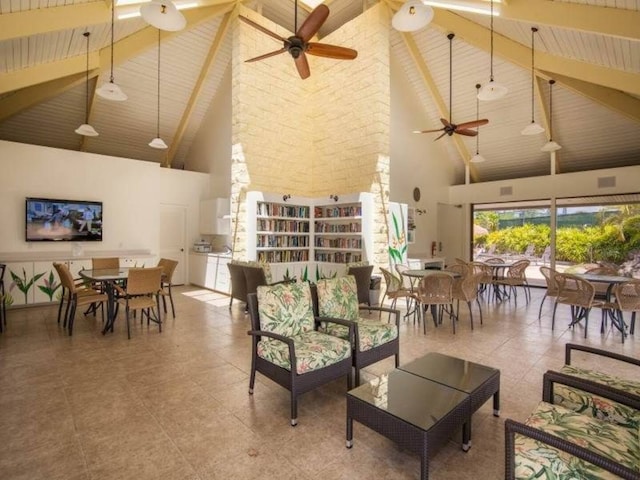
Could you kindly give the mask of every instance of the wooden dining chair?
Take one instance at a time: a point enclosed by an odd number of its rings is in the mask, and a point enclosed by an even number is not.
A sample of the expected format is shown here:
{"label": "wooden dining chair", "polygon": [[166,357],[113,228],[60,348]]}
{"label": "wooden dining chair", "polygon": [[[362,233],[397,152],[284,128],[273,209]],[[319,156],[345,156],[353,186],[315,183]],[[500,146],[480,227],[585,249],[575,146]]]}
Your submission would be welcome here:
{"label": "wooden dining chair", "polygon": [[172,295],[172,278],[179,262],[171,259],[161,258],[159,261],[157,266],[162,268],[162,277],[160,294],[163,302],[163,308],[165,315],[167,312],[166,296],[170,301],[173,319],[175,316],[175,312],[174,301]]}

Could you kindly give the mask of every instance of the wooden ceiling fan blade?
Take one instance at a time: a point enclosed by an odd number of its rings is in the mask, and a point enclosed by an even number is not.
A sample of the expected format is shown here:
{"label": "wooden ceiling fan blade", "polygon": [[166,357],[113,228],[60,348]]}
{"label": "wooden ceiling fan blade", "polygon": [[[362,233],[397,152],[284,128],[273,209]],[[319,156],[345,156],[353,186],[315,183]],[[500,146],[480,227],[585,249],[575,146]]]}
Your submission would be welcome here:
{"label": "wooden ceiling fan blade", "polygon": [[464,129],[475,128],[489,123],[489,119],[481,119],[477,120],[463,123],[457,125],[457,130],[460,129]]}
{"label": "wooden ceiling fan blade", "polygon": [[239,15],[240,19],[249,25],[279,41],[286,42],[286,39],[262,26],[246,17]]}
{"label": "wooden ceiling fan blade", "polygon": [[301,26],[296,33],[296,36],[300,37],[305,43],[315,35],[319,30],[328,17],[330,12],[328,7],[324,4],[320,4],[312,11]]}
{"label": "wooden ceiling fan blade", "polygon": [[317,56],[345,60],[351,60],[356,58],[358,54],[356,50],[344,47],[320,43],[309,42],[306,53]]}
{"label": "wooden ceiling fan blade", "polygon": [[245,61],[247,63],[255,62],[283,53],[287,51],[287,48],[282,48],[282,49],[265,54],[253,58]]}
{"label": "wooden ceiling fan blade", "polygon": [[475,136],[479,133],[475,130],[465,129],[457,129],[456,128],[455,133],[467,136]]}
{"label": "wooden ceiling fan blade", "polygon": [[447,134],[446,130],[445,132],[441,134],[441,135],[434,139],[434,141],[437,141],[438,140]]}
{"label": "wooden ceiling fan blade", "polygon": [[309,66],[308,61],[304,52],[302,52],[298,57],[294,59],[296,67],[301,78],[304,79],[308,78],[310,75],[310,70]]}
{"label": "wooden ceiling fan blade", "polygon": [[446,127],[451,126],[451,123],[447,120],[443,118],[440,118],[441,123]]}

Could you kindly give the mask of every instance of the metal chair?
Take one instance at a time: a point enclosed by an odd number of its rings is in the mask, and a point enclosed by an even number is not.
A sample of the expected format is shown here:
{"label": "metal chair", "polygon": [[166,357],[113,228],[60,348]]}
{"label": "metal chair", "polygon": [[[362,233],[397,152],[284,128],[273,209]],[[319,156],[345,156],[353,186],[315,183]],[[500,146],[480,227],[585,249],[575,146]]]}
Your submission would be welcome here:
{"label": "metal chair", "polygon": [[632,313],[629,332],[632,336],[635,330],[636,314],[640,309],[640,280],[635,279],[631,279],[627,282],[621,283],[615,286],[613,291],[618,310],[619,310],[622,323],[624,326],[623,312],[630,312]]}
{"label": "metal chair", "polygon": [[553,275],[555,280],[558,285],[558,294],[555,300],[552,318],[552,331],[554,328],[556,311],[558,304],[570,305],[571,309],[572,320],[568,326],[573,327],[582,320],[585,319],[585,338],[587,337],[589,314],[593,307],[605,308],[602,302],[594,301],[595,289],[591,283],[577,276],[563,273],[555,272]]}
{"label": "metal chair", "polygon": [[538,318],[539,320],[541,317],[542,307],[547,297],[555,298],[558,294],[559,288],[554,276],[555,270],[549,267],[543,266],[539,268],[539,269],[545,280],[546,284],[546,290],[544,295],[540,304]]}
{"label": "metal chair", "polygon": [[455,335],[455,324],[456,320],[453,313],[453,293],[452,295],[454,276],[443,272],[429,275],[422,278],[418,285],[416,298],[418,302],[417,309],[423,321],[424,332],[426,335],[426,319],[424,318],[426,306],[431,306],[434,317],[433,319],[436,326],[442,323],[442,319],[445,309],[448,305],[448,312],[452,318],[453,332]]}
{"label": "metal chair", "polygon": [[511,298],[511,293],[513,293],[514,301],[517,302],[517,287],[522,287],[524,291],[526,303],[529,303],[530,299],[530,288],[526,276],[526,270],[530,264],[530,260],[519,260],[511,265],[506,272],[506,274],[501,278],[496,279],[495,284],[498,286],[502,286],[506,289],[508,287],[510,292],[507,298]]}
{"label": "metal chair", "polygon": [[171,259],[160,258],[157,266],[163,268],[160,294],[162,297],[164,313],[167,313],[166,297],[169,297],[173,318],[175,318],[175,309],[172,294],[172,277],[179,262]]}
{"label": "metal chair", "polygon": [[388,298],[392,300],[390,308],[395,310],[397,299],[404,298],[406,302],[406,306],[408,311],[412,301],[416,300],[416,297],[410,289],[405,288],[402,284],[402,280],[394,275],[388,270],[380,267],[380,271],[381,271],[385,280],[385,291],[382,298],[381,305],[385,304],[383,299]]}
{"label": "metal chair", "polygon": [[160,333],[162,330],[162,322],[159,301],[161,289],[162,275],[163,267],[156,267],[152,268],[133,268],[129,269],[127,281],[126,290],[117,285],[113,285],[120,296],[117,302],[125,306],[128,339],[130,339],[130,325],[129,314],[132,309],[134,311],[141,310],[141,324],[145,315],[147,318],[147,324],[152,321],[158,324]]}

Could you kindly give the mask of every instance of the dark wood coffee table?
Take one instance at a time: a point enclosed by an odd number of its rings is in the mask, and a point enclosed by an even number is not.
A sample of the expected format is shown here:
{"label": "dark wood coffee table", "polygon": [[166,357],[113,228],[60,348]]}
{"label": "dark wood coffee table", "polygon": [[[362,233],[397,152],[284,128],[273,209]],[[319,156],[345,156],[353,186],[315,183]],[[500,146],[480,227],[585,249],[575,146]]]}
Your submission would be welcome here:
{"label": "dark wood coffee table", "polygon": [[353,420],[357,421],[397,443],[401,447],[421,456],[421,480],[428,480],[428,462],[440,447],[447,442],[460,426],[463,431],[463,439],[468,436],[467,430],[470,417],[470,397],[466,393],[405,371],[397,369],[389,373],[386,391],[377,392],[372,382],[366,383],[352,390],[347,393],[347,448],[353,447]]}
{"label": "dark wood coffee table", "polygon": [[493,396],[493,416],[499,416],[500,378],[500,370],[436,352],[432,352],[398,368],[402,370],[414,374],[468,394],[470,398],[470,408],[468,426],[464,431],[469,435],[465,438],[463,433],[463,450],[468,450],[471,445],[471,415],[479,409],[487,400]]}

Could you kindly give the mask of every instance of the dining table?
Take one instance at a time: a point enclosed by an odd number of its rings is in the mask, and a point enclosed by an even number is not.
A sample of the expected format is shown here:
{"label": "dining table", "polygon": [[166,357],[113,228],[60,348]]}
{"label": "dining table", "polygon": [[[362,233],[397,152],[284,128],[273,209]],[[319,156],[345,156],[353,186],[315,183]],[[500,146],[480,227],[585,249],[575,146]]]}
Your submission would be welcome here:
{"label": "dining table", "polygon": [[[630,281],[630,277],[618,275],[603,275],[591,273],[578,273],[576,276],[592,283],[602,283],[608,285],[605,295],[605,301],[609,304],[613,304],[612,295],[615,285]],[[621,333],[624,341],[624,337],[627,335],[626,331],[628,327],[625,322],[622,313],[619,309],[614,310],[610,309],[607,309],[607,313],[613,324]]]}
{"label": "dining table", "polygon": [[79,275],[84,279],[95,284],[101,284],[108,298],[107,305],[107,320],[102,331],[103,335],[108,331],[113,331],[114,324],[117,311],[117,300],[115,287],[116,283],[124,283],[128,279],[129,267],[121,267],[116,269],[85,269],[79,271]]}
{"label": "dining table", "polygon": [[501,290],[501,286],[497,281],[505,278],[507,270],[519,261],[514,260],[513,261],[495,262],[490,262],[484,261],[476,262],[492,269],[492,282],[494,297],[497,303],[506,299],[510,296],[505,287]]}

